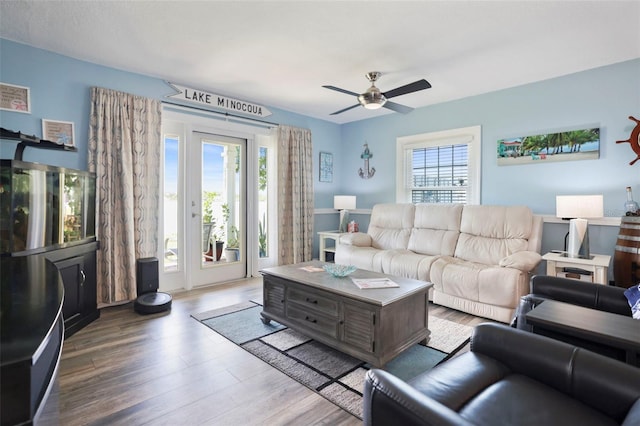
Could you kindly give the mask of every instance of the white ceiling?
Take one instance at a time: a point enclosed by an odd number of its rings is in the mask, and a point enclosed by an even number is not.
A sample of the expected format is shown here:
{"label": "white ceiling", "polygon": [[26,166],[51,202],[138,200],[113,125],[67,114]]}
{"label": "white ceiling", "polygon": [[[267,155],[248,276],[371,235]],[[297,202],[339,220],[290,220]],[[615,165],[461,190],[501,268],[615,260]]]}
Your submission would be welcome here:
{"label": "white ceiling", "polygon": [[370,70],[384,73],[377,85],[383,92],[423,78],[430,82],[434,88],[392,99],[396,103],[419,107],[520,85],[640,57],[640,1],[410,1],[295,1],[4,1],[0,2],[0,37],[98,64],[156,77],[198,89],[339,123],[344,123],[394,112],[384,109],[373,111],[357,108],[334,117],[330,113],[357,103],[355,98],[320,87],[327,84],[360,93],[370,86],[364,75]]}

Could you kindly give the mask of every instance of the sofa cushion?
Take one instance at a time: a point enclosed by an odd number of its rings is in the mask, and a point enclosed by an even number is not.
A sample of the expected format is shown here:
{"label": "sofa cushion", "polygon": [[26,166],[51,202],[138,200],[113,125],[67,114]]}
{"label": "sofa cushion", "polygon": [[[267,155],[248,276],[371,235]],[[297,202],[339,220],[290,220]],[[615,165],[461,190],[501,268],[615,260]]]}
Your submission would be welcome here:
{"label": "sofa cushion", "polygon": [[512,374],[485,389],[463,407],[459,412],[462,417],[478,425],[506,426],[516,424],[539,425],[572,424],[584,426],[589,425],[618,425],[615,421],[602,413],[565,394],[523,375]]}
{"label": "sofa cushion", "polygon": [[[517,306],[520,297],[528,291],[528,273],[516,269],[485,265],[480,263],[466,261],[452,257],[444,256],[437,259],[433,262],[430,272],[430,278],[433,283],[435,291],[468,300],[492,305],[512,308]],[[507,282],[511,284],[505,286]]]}
{"label": "sofa cushion", "polygon": [[531,210],[524,206],[482,206],[468,205],[463,208],[460,228],[461,232],[455,251],[455,257],[465,260],[490,265],[498,265],[500,260],[516,252],[528,250],[529,244],[528,239],[532,233],[533,217]]}
{"label": "sofa cushion", "polygon": [[340,248],[335,254],[335,262],[339,264],[348,265],[353,265],[360,269],[370,270],[376,272],[383,272],[379,258],[383,252],[372,247],[360,247],[340,244]]}
{"label": "sofa cushion", "polygon": [[397,250],[386,250],[381,252],[379,258],[382,270],[385,274],[416,279],[424,281],[430,281],[430,276],[429,272],[433,261],[438,257],[417,254],[409,250],[395,249]]}
{"label": "sofa cushion", "polygon": [[460,226],[460,220],[463,208],[462,204],[417,204],[415,210],[414,226],[411,232],[408,245],[408,249],[417,253],[429,255],[447,255],[452,256],[454,253],[459,234]]}
{"label": "sofa cushion", "polygon": [[456,411],[460,409],[484,389],[507,375],[510,371],[503,364],[485,356],[467,352],[463,357],[458,357],[439,365],[435,368],[419,375],[408,381],[410,385],[421,393]]}
{"label": "sofa cushion", "polygon": [[367,233],[372,237],[372,247],[383,250],[392,249],[407,249],[409,238],[414,221],[415,205],[410,204],[378,204],[373,207],[370,222]]}

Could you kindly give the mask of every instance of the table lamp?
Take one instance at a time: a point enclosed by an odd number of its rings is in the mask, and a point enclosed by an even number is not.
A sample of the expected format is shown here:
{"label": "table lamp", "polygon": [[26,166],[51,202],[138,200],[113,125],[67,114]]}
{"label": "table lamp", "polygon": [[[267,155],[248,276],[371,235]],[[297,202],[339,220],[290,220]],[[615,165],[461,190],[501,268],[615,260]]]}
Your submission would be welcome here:
{"label": "table lamp", "polygon": [[563,219],[569,219],[569,229],[567,245],[567,253],[568,257],[577,258],[585,258],[590,259],[588,229],[588,218],[603,218],[603,195],[568,195],[566,196],[556,196],[556,216]]}
{"label": "table lamp", "polygon": [[356,196],[344,195],[335,195],[334,198],[334,209],[340,210],[340,221],[339,232],[347,232],[348,225],[349,219],[349,209],[356,209]]}

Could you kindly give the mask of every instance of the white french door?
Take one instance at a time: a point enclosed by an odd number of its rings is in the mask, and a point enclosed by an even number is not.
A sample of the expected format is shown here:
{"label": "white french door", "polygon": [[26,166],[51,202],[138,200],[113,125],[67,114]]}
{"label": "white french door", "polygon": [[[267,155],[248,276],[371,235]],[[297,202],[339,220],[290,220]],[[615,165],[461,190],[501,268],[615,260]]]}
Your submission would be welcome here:
{"label": "white french door", "polygon": [[222,281],[226,281],[245,277],[247,269],[244,237],[246,233],[246,152],[247,140],[209,133],[193,132],[188,150],[187,180],[188,184],[187,196],[191,212],[187,218],[187,231],[190,256],[188,260],[189,270],[188,276],[192,287]]}
{"label": "white french door", "polygon": [[268,184],[275,181],[275,144],[269,130],[259,129],[220,121],[202,114],[187,114],[165,109],[163,113],[163,131],[164,157],[163,180],[159,258],[161,262],[160,271],[160,289],[167,291],[185,289],[239,279],[256,274],[260,268],[275,264],[276,249],[275,185]]}

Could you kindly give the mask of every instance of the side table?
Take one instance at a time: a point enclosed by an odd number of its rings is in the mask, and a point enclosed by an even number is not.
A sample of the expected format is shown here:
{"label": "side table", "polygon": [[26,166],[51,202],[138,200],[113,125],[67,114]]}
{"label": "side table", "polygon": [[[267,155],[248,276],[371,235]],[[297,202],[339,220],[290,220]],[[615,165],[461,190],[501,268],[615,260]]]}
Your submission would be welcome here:
{"label": "side table", "polygon": [[556,276],[561,272],[563,268],[579,268],[593,273],[593,282],[599,284],[607,285],[608,269],[611,258],[609,255],[602,255],[596,254],[592,255],[592,259],[576,258],[569,257],[564,253],[548,252],[541,258],[547,262],[547,275]]}
{"label": "side table", "polygon": [[526,321],[541,327],[571,336],[575,336],[588,341],[611,346],[626,351],[626,363],[638,366],[640,350],[640,336],[637,321],[630,317],[551,300],[546,300],[526,314]]}
{"label": "side table", "polygon": [[[319,238],[319,260],[326,263],[326,253],[335,253],[336,249],[339,244],[339,238],[341,234],[339,231],[335,230],[336,231],[322,231],[318,232]],[[331,246],[327,246],[327,240],[333,240],[334,244]]]}

